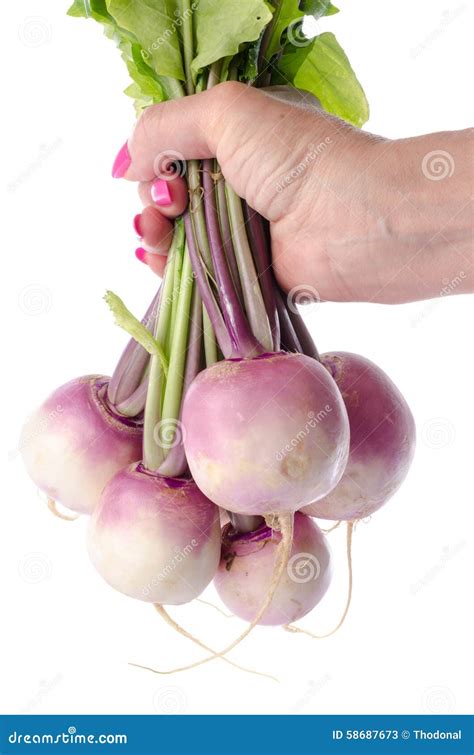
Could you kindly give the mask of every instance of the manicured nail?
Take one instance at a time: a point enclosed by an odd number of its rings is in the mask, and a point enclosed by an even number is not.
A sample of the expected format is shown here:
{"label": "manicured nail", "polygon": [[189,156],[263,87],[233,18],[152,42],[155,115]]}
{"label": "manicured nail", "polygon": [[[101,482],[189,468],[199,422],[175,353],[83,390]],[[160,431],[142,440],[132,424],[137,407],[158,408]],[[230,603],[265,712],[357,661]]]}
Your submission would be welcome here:
{"label": "manicured nail", "polygon": [[146,250],[141,247],[140,247],[135,250],[135,255],[137,259],[147,265],[145,257],[146,255]]}
{"label": "manicured nail", "polygon": [[122,178],[125,174],[131,163],[131,160],[128,148],[127,141],[121,148],[118,153],[114,161],[112,172],[112,178]]}
{"label": "manicured nail", "polygon": [[134,217],[133,222],[133,227],[138,237],[142,239],[143,235],[141,231],[141,222],[140,224],[141,218],[141,214],[138,214]]}
{"label": "manicured nail", "polygon": [[168,206],[172,204],[172,200],[168,183],[170,183],[162,179],[158,179],[152,184],[151,191],[151,196],[154,202],[158,205],[163,207]]}

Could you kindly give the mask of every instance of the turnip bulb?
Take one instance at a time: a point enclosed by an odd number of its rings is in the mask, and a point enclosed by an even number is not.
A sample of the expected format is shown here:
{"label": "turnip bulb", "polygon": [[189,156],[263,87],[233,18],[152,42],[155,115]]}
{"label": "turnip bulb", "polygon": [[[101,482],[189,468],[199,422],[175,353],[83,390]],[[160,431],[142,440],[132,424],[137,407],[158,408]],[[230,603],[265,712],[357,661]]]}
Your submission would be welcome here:
{"label": "turnip bulb", "polygon": [[315,360],[300,354],[276,353],[250,359],[230,359],[217,363],[200,373],[194,380],[186,394],[183,405],[184,447],[192,476],[205,495],[221,507],[234,513],[255,515],[290,512],[326,495],[338,482],[346,466],[349,444],[349,426],[344,403],[336,384],[328,372]]}
{"label": "turnip bulb", "polygon": [[[221,560],[213,583],[221,599],[230,612],[249,622],[254,618],[264,599],[272,579],[277,546],[282,536],[264,524],[256,530],[247,534],[238,533],[228,524],[223,530]],[[266,625],[288,624],[303,617],[315,607],[326,593],[331,579],[331,560],[329,548],[325,537],[314,521],[300,513],[295,513],[293,542],[289,561],[273,596],[270,606],[258,623]]]}
{"label": "turnip bulb", "polygon": [[38,409],[28,418],[21,432],[19,448],[29,476],[47,496],[75,512],[91,514],[97,504],[102,490],[111,477],[120,469],[141,458],[142,452],[142,422],[121,416],[108,404],[106,396],[109,377],[93,375],[75,379],[56,389]]}
{"label": "turnip bulb", "polygon": [[338,520],[354,520],[367,517],[388,501],[398,489],[406,476],[414,454],[415,444],[415,423],[411,412],[403,396],[388,376],[371,361],[359,355],[345,352],[333,352],[321,356],[322,362],[339,386],[348,413],[350,428],[350,452],[346,469],[338,485],[325,497],[303,508],[304,513],[320,518]]}
{"label": "turnip bulb", "polygon": [[122,470],[109,481],[91,518],[88,533],[88,551],[93,564],[104,579],[115,589],[133,598],[160,604],[183,604],[196,598],[214,577],[220,558],[220,525],[218,508],[203,495],[192,480],[164,477],[148,470],[140,462]]}

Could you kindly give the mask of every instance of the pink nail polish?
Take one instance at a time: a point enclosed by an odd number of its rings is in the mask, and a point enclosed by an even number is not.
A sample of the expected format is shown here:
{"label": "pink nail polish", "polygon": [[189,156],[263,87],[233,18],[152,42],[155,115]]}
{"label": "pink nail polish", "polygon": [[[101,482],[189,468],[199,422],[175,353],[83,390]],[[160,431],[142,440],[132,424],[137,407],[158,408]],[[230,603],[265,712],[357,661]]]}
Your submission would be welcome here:
{"label": "pink nail polish", "polygon": [[140,247],[135,250],[135,255],[138,260],[147,265],[145,257],[146,255],[146,250],[141,247]]}
{"label": "pink nail polish", "polygon": [[143,235],[141,231],[141,222],[140,224],[141,218],[141,214],[138,214],[134,217],[133,222],[133,227],[138,237],[142,239]]}
{"label": "pink nail polish", "polygon": [[131,160],[128,148],[127,141],[121,148],[118,153],[114,161],[112,171],[112,178],[122,178],[125,174],[131,163]]}
{"label": "pink nail polish", "polygon": [[162,179],[158,179],[152,184],[151,191],[151,196],[154,202],[158,205],[163,207],[168,206],[172,204],[172,200],[169,186],[169,182]]}

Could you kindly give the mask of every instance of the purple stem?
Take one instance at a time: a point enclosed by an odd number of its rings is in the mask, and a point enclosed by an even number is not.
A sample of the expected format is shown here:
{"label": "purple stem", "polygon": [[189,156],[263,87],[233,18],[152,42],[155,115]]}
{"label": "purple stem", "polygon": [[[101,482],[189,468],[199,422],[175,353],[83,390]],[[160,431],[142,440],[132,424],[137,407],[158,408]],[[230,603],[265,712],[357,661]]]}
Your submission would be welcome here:
{"label": "purple stem", "polygon": [[221,313],[219,309],[210,286],[206,271],[202,261],[202,255],[198,249],[195,236],[191,214],[188,208],[183,215],[187,244],[192,266],[194,272],[201,296],[213,328],[220,348],[225,358],[231,357],[233,350],[232,345]]}
{"label": "purple stem", "polygon": [[225,181],[222,176],[215,182],[218,205],[218,210],[222,240],[226,258],[228,263],[239,300],[242,305],[243,299],[243,295],[239,272],[235,255],[227,209],[227,205],[225,189]]}
{"label": "purple stem", "polygon": [[295,312],[288,308],[288,314],[291,321],[298,340],[301,346],[302,353],[319,361],[320,361],[320,358],[318,350],[310,333],[303,319],[299,313]]}
{"label": "purple stem", "polygon": [[143,412],[145,407],[148,388],[149,376],[146,376],[131,396],[122,402],[115,405],[116,411],[125,416],[138,416]]}
{"label": "purple stem", "polygon": [[203,169],[204,206],[211,256],[217,283],[218,284],[224,319],[233,347],[233,357],[250,357],[263,352],[262,348],[251,332],[236,291],[226,258],[222,242],[213,181],[211,176],[212,166],[212,160],[203,160]]}
{"label": "purple stem", "polygon": [[248,206],[246,202],[242,202],[248,231],[248,236],[264,302],[272,334],[274,351],[278,351],[280,347],[280,331],[275,296],[275,284],[272,271],[270,254],[266,236],[261,216]]}
{"label": "purple stem", "polygon": [[[145,369],[150,357],[147,351],[132,338],[128,343],[119,360],[110,381],[108,391],[108,402],[115,406],[129,399],[139,386]],[[159,308],[161,287],[155,296],[142,320],[142,324],[149,330],[153,332]]]}
{"label": "purple stem", "polygon": [[275,288],[275,296],[279,320],[281,337],[281,347],[286,351],[302,353],[302,348],[296,333],[279,289]]}
{"label": "purple stem", "polygon": [[[184,377],[180,414],[180,421],[181,419],[182,408],[185,395],[190,385],[200,370],[201,364],[202,342],[202,302],[200,294],[194,286],[192,306],[190,314],[191,322],[189,329],[186,362]],[[179,443],[172,447],[158,470],[161,475],[169,477],[179,477],[185,474],[187,470],[187,462],[184,450],[182,433],[178,428],[177,433],[180,438]]]}

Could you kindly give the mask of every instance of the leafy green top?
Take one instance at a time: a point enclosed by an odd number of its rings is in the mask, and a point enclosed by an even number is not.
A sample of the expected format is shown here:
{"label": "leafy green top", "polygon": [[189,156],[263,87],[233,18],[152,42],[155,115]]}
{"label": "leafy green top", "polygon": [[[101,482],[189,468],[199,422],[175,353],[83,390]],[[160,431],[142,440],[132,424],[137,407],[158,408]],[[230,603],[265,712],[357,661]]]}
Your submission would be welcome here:
{"label": "leafy green top", "polygon": [[369,116],[367,100],[346,56],[333,34],[326,32],[308,41],[300,29],[304,15],[311,15],[315,18],[336,14],[339,10],[328,0],[214,0],[75,0],[68,12],[70,16],[92,18],[103,25],[105,34],[116,42],[133,83],[127,88],[126,93],[134,98],[137,113],[149,105],[178,95],[185,77],[181,40],[181,31],[185,14],[192,14],[195,37],[196,54],[190,67],[195,80],[206,75],[208,67],[224,59],[223,71],[228,71],[230,61],[234,61],[241,80],[252,80],[265,70],[269,83],[283,82],[308,91],[316,96],[325,110],[357,126],[362,126]]}

